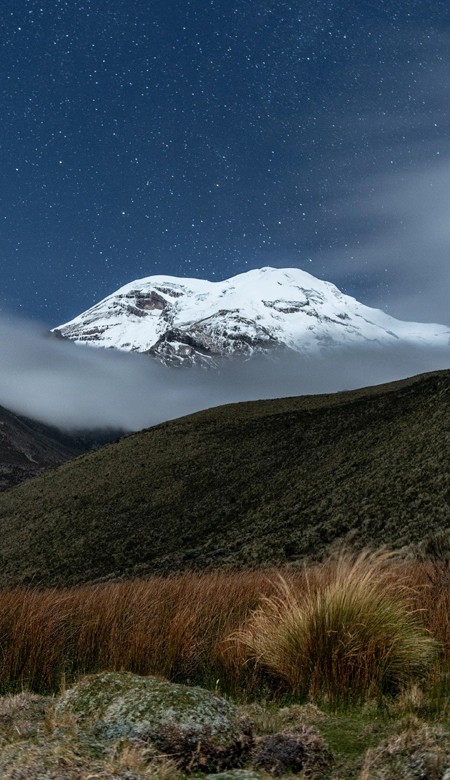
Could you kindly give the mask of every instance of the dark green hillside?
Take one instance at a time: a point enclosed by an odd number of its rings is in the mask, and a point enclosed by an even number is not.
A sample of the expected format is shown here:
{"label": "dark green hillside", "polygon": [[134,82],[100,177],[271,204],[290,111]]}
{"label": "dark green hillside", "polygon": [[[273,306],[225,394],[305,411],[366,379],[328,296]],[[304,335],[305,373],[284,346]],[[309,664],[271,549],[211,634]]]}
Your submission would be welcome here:
{"label": "dark green hillside", "polygon": [[205,411],[127,437],[118,442],[81,456],[0,496],[0,585],[19,583],[66,584],[106,577],[126,576],[191,567],[244,566],[291,561],[305,555],[317,555],[342,536],[361,544],[404,546],[433,530],[450,526],[450,370],[376,388],[328,396],[304,397],[239,404]]}

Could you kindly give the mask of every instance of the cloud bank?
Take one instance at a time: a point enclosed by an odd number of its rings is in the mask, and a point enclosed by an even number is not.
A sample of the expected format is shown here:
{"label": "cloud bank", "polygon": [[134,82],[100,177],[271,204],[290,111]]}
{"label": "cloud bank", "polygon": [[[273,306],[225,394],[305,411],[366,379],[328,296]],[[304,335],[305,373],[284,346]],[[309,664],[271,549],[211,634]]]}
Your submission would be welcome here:
{"label": "cloud bank", "polygon": [[0,404],[15,412],[67,430],[79,430],[109,428],[133,431],[206,408],[232,402],[304,394],[332,392],[380,383],[436,369],[449,368],[450,358],[448,349],[401,348],[378,350],[372,348],[323,351],[314,357],[301,357],[290,352],[282,353],[272,359],[256,359],[245,362],[225,361],[217,372],[198,369],[170,369],[143,355],[133,355],[81,346],[55,338],[33,324],[15,319],[0,319]]}

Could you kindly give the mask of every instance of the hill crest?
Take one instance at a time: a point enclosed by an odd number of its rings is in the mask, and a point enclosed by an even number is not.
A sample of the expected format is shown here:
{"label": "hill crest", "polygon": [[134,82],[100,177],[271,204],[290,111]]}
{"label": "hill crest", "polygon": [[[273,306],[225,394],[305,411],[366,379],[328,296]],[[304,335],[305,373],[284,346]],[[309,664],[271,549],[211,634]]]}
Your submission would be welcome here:
{"label": "hill crest", "polygon": [[339,540],[361,545],[406,547],[431,532],[448,527],[450,520],[450,488],[448,466],[450,459],[450,371],[443,371],[388,385],[329,396],[302,397],[243,403],[200,412],[134,434],[75,459],[0,496],[0,530],[3,542],[0,554],[0,586],[23,584],[58,585],[195,569],[247,567],[300,562],[307,557],[319,557]]}

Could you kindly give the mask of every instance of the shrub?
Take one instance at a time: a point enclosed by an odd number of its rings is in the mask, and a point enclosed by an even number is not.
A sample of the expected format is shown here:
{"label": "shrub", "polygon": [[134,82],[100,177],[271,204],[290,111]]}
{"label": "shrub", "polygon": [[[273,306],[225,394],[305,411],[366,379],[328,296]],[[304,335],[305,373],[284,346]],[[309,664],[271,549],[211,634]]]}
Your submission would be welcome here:
{"label": "shrub", "polygon": [[356,557],[343,553],[332,563],[324,566],[320,575],[313,581],[307,577],[300,592],[280,576],[275,595],[265,597],[238,631],[234,632],[230,638],[242,662],[250,661],[268,673],[275,684],[282,682],[297,696],[327,699],[333,705],[397,692],[405,683],[428,667],[435,656],[436,645],[410,606],[412,593],[406,585],[392,577],[392,554],[363,552]]}

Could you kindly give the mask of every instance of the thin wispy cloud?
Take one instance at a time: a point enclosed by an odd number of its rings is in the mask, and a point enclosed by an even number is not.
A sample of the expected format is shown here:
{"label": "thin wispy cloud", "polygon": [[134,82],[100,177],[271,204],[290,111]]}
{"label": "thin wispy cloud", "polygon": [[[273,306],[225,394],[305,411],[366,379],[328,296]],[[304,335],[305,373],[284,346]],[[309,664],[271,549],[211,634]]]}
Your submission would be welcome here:
{"label": "thin wispy cloud", "polygon": [[[338,237],[314,255],[314,272],[328,278],[369,305],[376,306],[401,319],[450,324],[450,308],[448,304],[450,285],[450,123],[448,108],[450,101],[450,68],[448,57],[450,39],[447,33],[435,31],[433,37],[418,42],[418,28],[412,27],[412,36],[395,40],[396,52],[403,66],[387,75],[392,88],[383,97],[371,91],[369,74],[367,84],[367,99],[351,112],[339,114],[335,122],[347,128],[333,178],[330,183],[324,219],[318,214],[320,228],[329,236],[334,234]],[[392,42],[386,42],[388,56],[394,57]]]}
{"label": "thin wispy cloud", "polygon": [[[379,284],[369,287],[364,301],[370,305],[386,309],[394,316],[403,319],[450,324],[450,308],[448,302],[450,282],[450,158],[437,160],[426,169],[374,179],[371,193],[361,200],[356,208],[354,203],[342,202],[337,211],[346,219],[352,218],[370,225],[377,225],[377,230],[367,234],[365,241],[345,248],[345,263],[340,266],[344,271],[339,281],[345,286],[345,279],[359,273],[364,278],[379,279]],[[323,257],[324,267],[337,269],[341,252],[335,252]]]}

